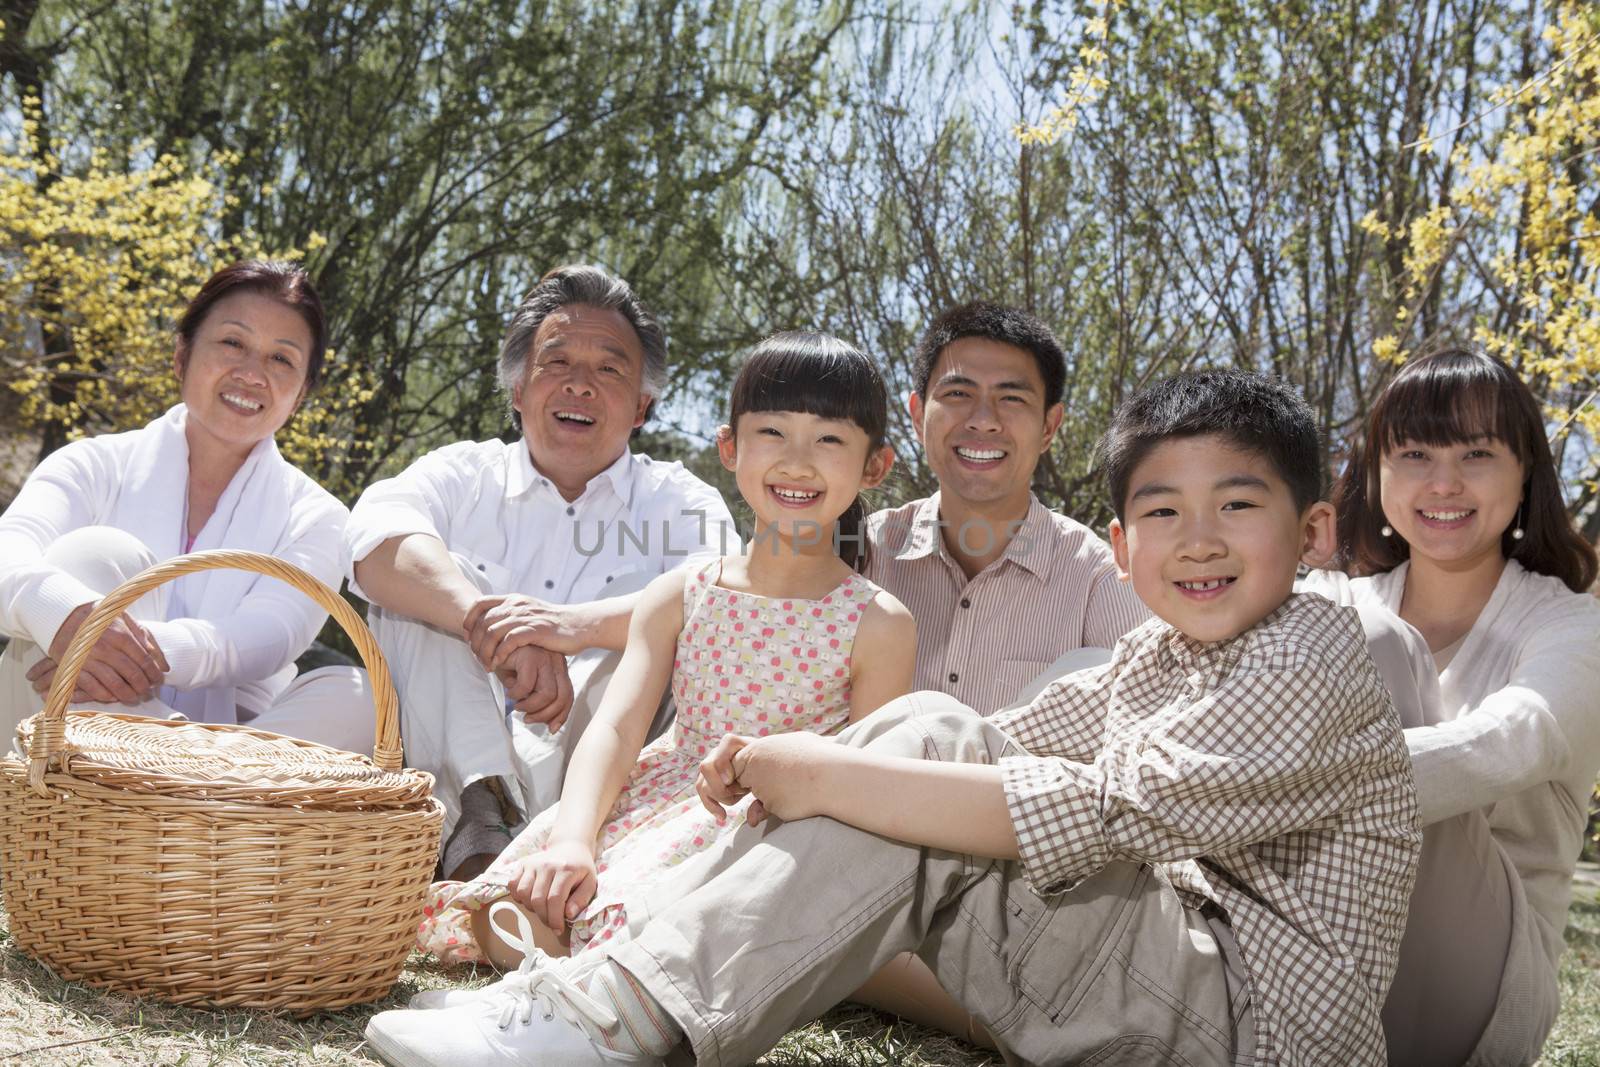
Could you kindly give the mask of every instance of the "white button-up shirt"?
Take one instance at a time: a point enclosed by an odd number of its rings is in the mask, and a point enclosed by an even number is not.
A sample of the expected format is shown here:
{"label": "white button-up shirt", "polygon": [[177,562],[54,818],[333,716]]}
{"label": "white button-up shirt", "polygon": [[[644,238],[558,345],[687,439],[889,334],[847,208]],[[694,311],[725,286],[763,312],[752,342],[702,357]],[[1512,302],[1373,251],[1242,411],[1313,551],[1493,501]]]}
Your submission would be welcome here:
{"label": "white button-up shirt", "polygon": [[[395,477],[373,483],[356,502],[347,528],[352,561],[360,561],[387,539],[414,533],[432,534],[482,574],[496,591],[521,593],[556,603],[581,603],[603,597],[618,589],[637,590],[650,578],[697,558],[739,551],[740,540],[729,510],[718,491],[675,462],[661,463],[629,451],[589,482],[578,499],[569,503],[533,465],[523,439],[513,441],[459,442],[428,453]],[[350,589],[366,597],[352,577]]]}

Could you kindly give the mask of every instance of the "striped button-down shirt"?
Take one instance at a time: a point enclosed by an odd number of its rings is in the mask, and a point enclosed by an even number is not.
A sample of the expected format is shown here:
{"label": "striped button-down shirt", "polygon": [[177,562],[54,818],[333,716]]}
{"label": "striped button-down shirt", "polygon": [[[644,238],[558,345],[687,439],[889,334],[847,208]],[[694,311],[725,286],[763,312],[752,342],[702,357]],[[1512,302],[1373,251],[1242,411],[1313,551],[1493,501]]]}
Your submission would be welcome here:
{"label": "striped button-down shirt", "polygon": [[1259,624],[1232,640],[1205,645],[1154,619],[1124,639],[1110,664],[1057,681],[1029,706],[996,716],[995,723],[1028,751],[1000,762],[1028,883],[1042,896],[1064,892],[1111,861],[1148,863],[1194,907],[1207,900],[1223,908],[1232,926],[1250,982],[1260,1064],[1383,1064],[1385,1047],[1379,1012],[1392,977],[1421,840],[1414,785],[1401,725],[1367,649],[1357,612],[1309,594],[1296,594]]}
{"label": "striped button-down shirt", "polygon": [[1011,703],[1018,693],[1061,655],[1085,646],[1111,648],[1117,639],[1150,616],[1128,583],[1119,582],[1111,549],[1086,526],[1048,510],[1035,497],[1002,556],[969,580],[949,551],[946,536],[972,551],[984,551],[983,532],[943,529],[937,495],[873,514],[867,521],[871,547],[866,576],[904,603],[916,621],[918,641],[914,687],[946,692],[986,716]]}

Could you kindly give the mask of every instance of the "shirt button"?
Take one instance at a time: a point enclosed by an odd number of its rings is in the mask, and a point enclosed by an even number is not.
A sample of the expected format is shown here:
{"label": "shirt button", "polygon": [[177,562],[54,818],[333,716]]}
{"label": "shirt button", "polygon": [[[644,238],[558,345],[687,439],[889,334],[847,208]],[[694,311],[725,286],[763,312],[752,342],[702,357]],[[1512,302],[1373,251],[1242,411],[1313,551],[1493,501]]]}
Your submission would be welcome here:
{"label": "shirt button", "polygon": [[959,675],[955,672],[951,672],[948,676],[949,683],[956,683],[959,679]]}
{"label": "shirt button", "polygon": [[481,572],[487,570],[484,563],[477,564],[477,569]]}
{"label": "shirt button", "polygon": [[552,589],[554,585],[553,580],[546,579],[544,582],[544,587],[547,589]]}
{"label": "shirt button", "polygon": [[962,598],[959,603],[961,608],[966,609],[971,608],[971,602],[969,598]]}
{"label": "shirt button", "polygon": [[569,506],[566,510],[566,514],[569,516],[575,515],[575,507]]}
{"label": "shirt button", "polygon": [[612,582],[614,576],[606,576],[605,582],[608,584]]}

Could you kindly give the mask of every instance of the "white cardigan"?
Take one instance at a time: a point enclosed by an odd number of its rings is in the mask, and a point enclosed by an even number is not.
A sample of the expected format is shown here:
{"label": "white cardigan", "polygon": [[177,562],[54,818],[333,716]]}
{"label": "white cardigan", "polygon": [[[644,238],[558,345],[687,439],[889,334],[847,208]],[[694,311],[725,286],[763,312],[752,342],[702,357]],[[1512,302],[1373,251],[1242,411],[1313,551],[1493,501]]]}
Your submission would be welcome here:
{"label": "white cardigan", "polygon": [[[0,520],[0,632],[47,647],[72,609],[101,595],[43,560],[44,551],[57,537],[84,526],[107,525],[137,536],[160,561],[182,554],[187,495],[188,448],[184,433],[186,409],[181,403],[142,429],[75,441],[47,457],[32,473]],[[185,576],[172,583],[166,619],[146,622],[171,667],[160,699],[198,721],[235,722],[237,707],[263,712],[294,677],[294,659],[311,644],[327,614],[302,594],[279,581],[246,572],[218,570]],[[270,438],[259,443],[230,482],[193,546],[196,551],[215,548],[250,549],[294,563],[336,590],[345,571],[344,529],[348,511],[341,503],[283,458]]]}
{"label": "white cardigan", "polygon": [[[1600,600],[1574,593],[1555,578],[1531,572],[1509,560],[1491,597],[1438,680],[1440,705],[1428,725],[1407,730],[1423,826],[1473,810],[1483,810],[1494,840],[1517,871],[1531,909],[1541,957],[1554,975],[1561,952],[1572,879],[1587,819],[1588,801],[1600,767]],[[1330,572],[1314,572],[1303,586],[1345,603],[1378,602],[1398,614],[1409,563],[1384,574],[1352,580]]]}

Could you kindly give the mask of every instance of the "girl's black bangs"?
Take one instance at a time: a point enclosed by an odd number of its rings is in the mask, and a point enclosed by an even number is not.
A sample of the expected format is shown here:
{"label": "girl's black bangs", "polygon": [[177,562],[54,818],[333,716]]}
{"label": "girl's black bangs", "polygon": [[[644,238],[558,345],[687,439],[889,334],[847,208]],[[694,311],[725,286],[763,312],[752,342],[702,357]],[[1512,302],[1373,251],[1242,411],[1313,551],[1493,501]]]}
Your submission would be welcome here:
{"label": "girl's black bangs", "polygon": [[754,354],[742,372],[734,406],[736,415],[767,411],[801,412],[823,418],[851,421],[875,437],[883,434],[886,399],[882,380],[861,357],[842,353],[802,353],[768,349]]}

